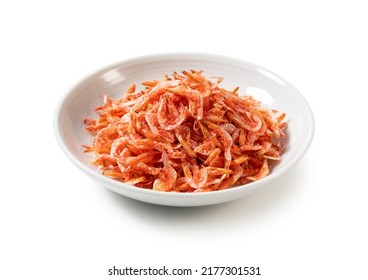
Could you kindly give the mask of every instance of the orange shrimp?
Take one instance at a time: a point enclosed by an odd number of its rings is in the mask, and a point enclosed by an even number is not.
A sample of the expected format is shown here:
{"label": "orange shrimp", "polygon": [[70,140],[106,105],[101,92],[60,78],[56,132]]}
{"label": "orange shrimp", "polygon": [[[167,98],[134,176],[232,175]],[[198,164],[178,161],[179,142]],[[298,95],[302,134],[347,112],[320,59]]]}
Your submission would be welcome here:
{"label": "orange shrimp", "polygon": [[117,139],[119,136],[118,132],[116,127],[105,127],[98,132],[95,138],[94,145],[99,146],[111,145],[113,141]]}
{"label": "orange shrimp", "polygon": [[154,182],[153,184],[153,188],[154,190],[165,191],[171,191],[176,181],[177,176],[177,172],[176,171],[172,166],[169,160],[168,156],[166,152],[162,152],[162,161],[164,166],[162,171]]}
{"label": "orange shrimp", "polygon": [[91,162],[102,170],[113,169],[113,167],[117,166],[117,159],[113,156],[105,154],[98,154]]}
{"label": "orange shrimp", "polygon": [[157,119],[160,126],[162,128],[166,130],[172,130],[178,127],[183,123],[186,118],[186,110],[182,105],[179,109],[179,112],[175,111],[178,113],[173,115],[177,115],[175,119],[171,120],[168,119],[168,116],[172,116],[172,114],[170,114],[170,110],[168,110],[168,104],[167,106],[168,101],[166,96],[162,96],[161,98],[160,105],[157,112]]}
{"label": "orange shrimp", "polygon": [[231,161],[231,147],[233,143],[233,140],[231,136],[222,128],[210,122],[206,121],[205,122],[205,123],[216,135],[222,139],[222,142],[224,146],[224,154],[225,158],[227,161]]}
{"label": "orange shrimp", "polygon": [[269,174],[268,160],[264,158],[262,166],[258,174],[257,174],[253,176],[248,176],[247,179],[254,181],[260,180],[261,179],[265,177]]}
{"label": "orange shrimp", "polygon": [[281,156],[286,146],[286,114],[262,107],[260,102],[247,95],[243,96],[239,95],[240,87],[230,90],[221,88],[222,77],[205,78],[202,71],[191,70],[180,73],[175,72],[170,76],[166,74],[162,80],[143,81],[142,85],[146,88],[138,91],[134,84],[129,87],[122,98],[115,100],[104,94],[102,105],[96,108],[98,119],[86,118],[84,122],[87,131],[95,137],[92,145],[82,145],[86,152],[95,153],[91,163],[99,168],[106,177],[137,186],[137,187],[168,192],[205,192],[221,190],[260,180],[271,172],[272,162],[282,160]]}

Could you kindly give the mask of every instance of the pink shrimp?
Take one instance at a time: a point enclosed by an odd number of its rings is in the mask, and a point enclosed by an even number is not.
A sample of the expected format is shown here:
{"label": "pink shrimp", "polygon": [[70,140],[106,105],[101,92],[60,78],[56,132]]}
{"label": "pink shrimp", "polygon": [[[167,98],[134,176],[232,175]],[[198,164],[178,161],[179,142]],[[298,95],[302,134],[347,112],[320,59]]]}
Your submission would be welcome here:
{"label": "pink shrimp", "polygon": [[162,152],[162,161],[164,166],[162,171],[154,182],[153,184],[153,188],[154,190],[165,191],[171,191],[176,181],[177,176],[177,172],[176,171],[172,166],[169,160],[168,156],[166,152]]}
{"label": "pink shrimp", "polygon": [[149,127],[154,134],[159,134],[158,128],[157,127],[155,123],[156,123],[157,119],[157,115],[153,113],[149,112],[145,114],[145,119]]}
{"label": "pink shrimp", "polygon": [[203,116],[203,96],[199,91],[191,89],[191,88],[183,86],[179,86],[175,88],[166,89],[170,92],[185,98],[189,101],[189,111],[193,117],[197,118],[195,119],[201,120]]}
{"label": "pink shrimp", "polygon": [[100,154],[94,158],[91,162],[92,164],[97,166],[98,167],[102,170],[113,169],[113,167],[117,166],[117,159],[113,156],[105,154]]}
{"label": "pink shrimp", "polygon": [[97,166],[107,177],[142,188],[170,192],[205,192],[221,190],[262,179],[271,172],[269,162],[281,160],[281,155],[286,148],[287,124],[284,120],[286,115],[270,109],[261,107],[261,103],[249,96],[239,96],[239,86],[230,91],[219,87],[222,77],[206,79],[202,71],[191,70],[180,73],[175,72],[170,76],[165,74],[162,80],[143,81],[144,90],[138,90],[134,84],[129,87],[122,98],[115,100],[104,94],[102,105],[96,108],[95,112],[100,115],[97,119],[87,118],[84,121],[87,131],[94,135],[93,145],[82,145],[86,152],[94,153],[94,159],[90,162]]}
{"label": "pink shrimp", "polygon": [[267,159],[264,159],[263,162],[262,166],[258,174],[257,174],[253,176],[249,176],[246,178],[252,181],[256,181],[261,179],[265,177],[269,174],[269,170],[268,163]]}
{"label": "pink shrimp", "polygon": [[227,161],[231,161],[232,156],[231,155],[231,147],[233,143],[233,140],[231,136],[222,128],[210,122],[206,121],[205,120],[205,124],[218,136],[222,139],[222,142],[224,146],[224,154],[225,158]]}
{"label": "pink shrimp", "polygon": [[162,128],[166,130],[172,130],[178,127],[183,123],[187,116],[186,115],[186,110],[182,105],[179,109],[180,113],[179,115],[179,112],[175,119],[171,120],[168,120],[167,116],[171,114],[168,114],[167,103],[167,98],[166,96],[162,96],[158,110],[157,115],[157,119],[160,126]]}
{"label": "pink shrimp", "polygon": [[215,144],[211,141],[207,141],[201,145],[197,146],[194,150],[195,153],[199,153],[206,156],[210,155],[210,154],[213,150],[215,148]]}
{"label": "pink shrimp", "polygon": [[102,146],[110,144],[119,137],[119,135],[116,127],[107,127],[102,129],[97,133],[97,134],[95,138],[94,145],[98,146]]}

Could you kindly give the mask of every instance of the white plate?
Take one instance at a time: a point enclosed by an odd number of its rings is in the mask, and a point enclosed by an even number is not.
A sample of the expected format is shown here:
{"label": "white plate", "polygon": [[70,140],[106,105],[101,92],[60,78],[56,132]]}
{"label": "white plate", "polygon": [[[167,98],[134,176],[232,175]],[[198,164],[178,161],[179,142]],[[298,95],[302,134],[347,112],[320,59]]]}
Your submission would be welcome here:
{"label": "white plate", "polygon": [[[229,57],[210,54],[196,53],[170,53],[145,56],[127,60],[104,69],[86,78],[65,95],[57,108],[54,123],[56,137],[63,151],[72,162],[83,171],[108,189],[131,198],[155,204],[174,206],[196,206],[216,204],[240,198],[250,194],[271,182],[291,169],[304,155],[311,143],[314,131],[314,122],[312,113],[309,106],[303,96],[291,85],[286,81],[270,71],[259,66]],[[221,86],[230,89],[240,86],[239,92],[251,95],[262,102],[264,106],[276,109],[287,114],[288,130],[288,146],[282,157],[281,162],[275,166],[270,175],[263,179],[246,185],[219,191],[204,193],[169,193],[143,189],[128,185],[108,178],[102,175],[99,170],[89,164],[92,155],[83,152],[82,144],[92,143],[92,138],[85,130],[83,119],[87,117],[97,117],[93,110],[101,104],[103,94],[107,94],[115,98],[119,97],[132,83],[139,84],[145,80],[161,79],[164,73],[180,72],[188,69],[204,70],[204,76],[223,76],[224,80]]]}

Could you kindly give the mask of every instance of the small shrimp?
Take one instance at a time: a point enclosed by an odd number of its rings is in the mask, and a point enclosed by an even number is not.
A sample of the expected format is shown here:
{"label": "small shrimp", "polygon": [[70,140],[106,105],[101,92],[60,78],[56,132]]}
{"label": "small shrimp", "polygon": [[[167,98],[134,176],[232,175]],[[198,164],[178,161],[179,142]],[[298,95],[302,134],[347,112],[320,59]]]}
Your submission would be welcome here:
{"label": "small shrimp", "polygon": [[110,144],[119,137],[119,135],[117,131],[117,127],[108,127],[101,129],[97,134],[95,138],[94,145],[99,146],[109,145]]}
{"label": "small shrimp", "polygon": [[85,118],[84,120],[84,124],[88,126],[95,125],[96,124],[96,120],[95,120],[91,118]]}
{"label": "small shrimp", "polygon": [[240,165],[248,160],[248,157],[246,156],[240,156],[242,157],[238,157],[238,158],[233,160],[232,163],[234,165]]}
{"label": "small shrimp", "polygon": [[226,123],[227,121],[225,119],[217,116],[211,115],[207,115],[209,116],[205,117],[205,120],[216,124],[219,125],[224,124],[228,124]]}
{"label": "small shrimp", "polygon": [[211,152],[212,152],[215,147],[215,145],[212,141],[208,141],[198,146],[194,149],[195,154],[196,153],[197,153],[201,154],[205,156],[209,156]]}
{"label": "small shrimp", "polygon": [[236,128],[232,135],[233,141],[234,143],[238,143],[238,141],[240,133],[240,128]]}
{"label": "small shrimp", "polygon": [[267,152],[263,154],[263,157],[267,159],[274,160],[276,161],[281,160],[280,152],[275,148],[273,147],[271,147]]}
{"label": "small shrimp", "polygon": [[228,175],[232,173],[233,171],[229,169],[213,167],[206,167],[208,172],[208,175],[212,175],[210,176],[217,175]]}
{"label": "small shrimp", "polygon": [[281,123],[284,119],[286,116],[286,115],[287,114],[283,113],[281,114],[277,117],[278,124],[279,123]]}
{"label": "small shrimp", "polygon": [[234,144],[233,144],[231,148],[231,153],[238,156],[242,155],[242,151],[240,149],[238,145]]}
{"label": "small shrimp", "polygon": [[104,172],[103,170],[103,175],[108,177],[112,179],[121,180],[125,181],[125,179],[127,179],[128,175],[120,172],[121,171],[109,170],[105,170]]}
{"label": "small shrimp", "polygon": [[266,141],[262,141],[262,148],[256,153],[259,155],[263,155],[268,152],[271,148],[272,146],[272,142]]}
{"label": "small shrimp", "polygon": [[206,166],[200,169],[199,169],[197,165],[193,165],[193,172],[191,172],[190,168],[187,162],[183,162],[182,164],[182,168],[186,179],[186,181],[191,187],[195,189],[199,189],[203,188],[207,181],[208,174]]}
{"label": "small shrimp", "polygon": [[262,149],[262,145],[258,144],[248,145],[250,144],[246,144],[240,147],[241,152],[242,151],[258,151]]}
{"label": "small shrimp", "polygon": [[173,80],[175,81],[161,81],[146,94],[141,96],[138,101],[135,105],[131,107],[130,111],[131,113],[136,112],[137,112],[143,109],[151,102],[156,98],[161,95],[165,93],[165,91],[169,88],[178,86],[180,84],[179,81]]}
{"label": "small shrimp", "polygon": [[110,155],[104,154],[99,154],[98,156],[94,158],[91,162],[94,166],[95,165],[102,170],[105,170],[112,169],[118,165],[117,163],[117,159],[114,157]]}
{"label": "small shrimp", "polygon": [[222,147],[222,145],[218,139],[210,133],[208,129],[200,122],[198,122],[200,128],[204,139],[207,139],[211,141],[218,147]]}
{"label": "small shrimp", "polygon": [[138,139],[140,140],[136,140],[130,141],[130,143],[135,149],[144,150],[151,150],[153,153],[155,149],[156,150],[161,152],[164,151],[171,153],[174,151],[170,142],[158,142],[151,139]]}
{"label": "small shrimp", "polygon": [[128,141],[127,140],[127,139],[122,138],[118,138],[113,142],[111,146],[110,155],[114,157],[119,157],[121,153],[125,147]]}
{"label": "small shrimp", "polygon": [[197,169],[193,171],[193,184],[190,186],[193,187],[195,189],[199,189],[203,188],[207,181],[208,173],[206,168],[204,167],[198,170]]}
{"label": "small shrimp", "polygon": [[99,121],[93,120],[89,118],[87,118],[84,121],[85,126],[86,124],[86,130],[92,134],[96,134],[102,129],[108,126],[109,124],[110,123],[106,120],[107,121]]}
{"label": "small shrimp", "polygon": [[213,150],[212,150],[210,154],[208,156],[205,162],[203,163],[206,165],[211,166],[215,163],[219,156],[221,152],[222,151],[218,148],[217,148]]}
{"label": "small shrimp", "polygon": [[255,176],[251,176],[245,177],[248,179],[252,181],[256,181],[261,179],[265,177],[269,174],[269,170],[268,163],[267,159],[264,159],[263,162],[262,166],[258,174],[254,175]]}
{"label": "small shrimp", "polygon": [[149,112],[145,114],[145,119],[149,127],[154,134],[159,134],[158,129],[155,123],[156,123],[157,119],[157,115],[153,113]]}
{"label": "small shrimp", "polygon": [[246,139],[245,133],[244,129],[240,129],[239,138],[239,145],[241,146],[245,145]]}
{"label": "small shrimp", "polygon": [[183,151],[174,151],[173,153],[169,154],[170,158],[177,159],[185,159],[186,157],[186,153]]}
{"label": "small shrimp", "polygon": [[193,158],[197,156],[192,148],[186,141],[182,134],[180,134],[179,130],[176,130],[175,133],[175,135],[178,140],[182,146],[188,154],[189,156]]}
{"label": "small shrimp", "polygon": [[158,168],[150,166],[143,162],[138,162],[132,169],[137,172],[145,174],[157,175],[160,174],[161,170],[161,168]]}
{"label": "small shrimp", "polygon": [[243,172],[243,168],[239,165],[235,167],[233,172],[230,177],[230,178],[223,180],[219,188],[220,190],[229,188],[231,186],[235,184],[241,176]]}
{"label": "small shrimp", "polygon": [[[211,109],[207,111],[205,115],[208,116],[214,116],[224,119],[224,115],[226,112],[227,111],[223,110],[221,106],[217,106],[216,108],[216,106]],[[229,122],[228,124],[230,124]]]}
{"label": "small shrimp", "polygon": [[151,152],[147,152],[136,156],[123,158],[119,158],[117,161],[120,168],[122,172],[129,171],[129,170],[134,168],[139,162],[142,163],[147,163],[153,160],[153,158],[159,153]]}
{"label": "small shrimp", "polygon": [[157,114],[157,119],[160,126],[162,128],[166,130],[172,130],[180,126],[185,120],[187,116],[186,111],[186,110],[182,105],[179,109],[180,114],[174,119],[173,120],[169,120],[170,115],[167,108],[167,97],[162,95],[161,99]]}
{"label": "small shrimp", "polygon": [[189,71],[183,71],[183,74],[189,77],[197,83],[198,83],[199,86],[197,86],[204,95],[206,97],[210,95],[211,94],[211,90],[209,82],[202,74],[202,71],[197,72],[192,70],[193,71],[187,72]]}
{"label": "small shrimp", "polygon": [[168,89],[167,90],[167,91],[175,94],[185,98],[189,101],[189,111],[193,117],[197,119],[197,120],[201,120],[203,117],[203,107],[204,105],[203,100],[203,96],[199,91],[191,89],[191,88],[183,86],[177,86],[179,87],[175,87]]}
{"label": "small shrimp", "polygon": [[153,188],[154,190],[163,191],[171,191],[174,185],[177,178],[177,173],[175,169],[172,166],[169,160],[168,156],[166,152],[162,152],[162,159],[164,167],[163,167],[162,171],[154,182],[153,184]]}
{"label": "small shrimp", "polygon": [[232,156],[231,155],[231,147],[233,143],[233,139],[232,138],[225,130],[218,126],[210,122],[205,121],[205,124],[217,135],[222,139],[222,142],[224,146],[224,154],[225,158],[227,161],[231,161]]}
{"label": "small shrimp", "polygon": [[137,185],[139,183],[146,181],[146,177],[144,176],[142,176],[137,178],[131,179],[125,182],[126,184]]}
{"label": "small shrimp", "polygon": [[161,82],[158,80],[154,80],[150,81],[146,81],[141,84],[145,86],[148,88],[152,88],[159,84]]}
{"label": "small shrimp", "polygon": [[176,140],[174,133],[172,131],[168,131],[160,129],[158,130],[158,134],[155,134],[151,131],[147,131],[143,130],[142,133],[147,139],[151,139],[158,142],[167,142],[173,144]]}
{"label": "small shrimp", "polygon": [[236,130],[237,129],[233,124],[229,123],[226,123],[219,126],[224,129],[228,134],[232,135]]}

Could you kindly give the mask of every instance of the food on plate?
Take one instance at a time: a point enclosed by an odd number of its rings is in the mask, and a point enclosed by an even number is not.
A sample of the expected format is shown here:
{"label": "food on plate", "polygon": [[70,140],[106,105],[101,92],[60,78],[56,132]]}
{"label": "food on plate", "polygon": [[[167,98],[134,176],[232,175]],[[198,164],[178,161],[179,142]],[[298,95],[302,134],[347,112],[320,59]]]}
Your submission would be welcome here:
{"label": "food on plate", "polygon": [[94,152],[94,157],[91,163],[98,167],[105,176],[142,188],[168,192],[206,192],[226,189],[259,180],[268,175],[273,164],[281,159],[281,155],[285,147],[285,114],[261,106],[261,103],[250,96],[238,94],[239,87],[229,91],[219,86],[224,78],[218,77],[205,78],[203,71],[191,70],[164,76],[162,80],[144,81],[142,90],[138,90],[134,84],[130,86],[122,98],[114,100],[107,95],[103,96],[103,105],[95,109],[99,115],[97,119],[87,118],[84,121],[87,131],[94,135],[93,145],[83,145],[85,152]]}

